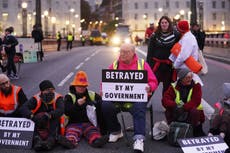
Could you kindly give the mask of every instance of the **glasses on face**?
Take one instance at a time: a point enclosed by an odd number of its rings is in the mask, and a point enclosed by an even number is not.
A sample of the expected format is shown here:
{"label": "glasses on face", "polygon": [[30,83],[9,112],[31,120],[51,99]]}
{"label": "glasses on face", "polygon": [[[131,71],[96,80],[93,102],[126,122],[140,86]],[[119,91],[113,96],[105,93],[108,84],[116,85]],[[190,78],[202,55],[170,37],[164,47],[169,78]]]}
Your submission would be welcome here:
{"label": "glasses on face", "polygon": [[187,74],[184,78],[184,80],[191,80],[193,77],[193,73],[191,73]]}
{"label": "glasses on face", "polygon": [[7,81],[0,83],[0,85],[1,87],[6,85],[10,82],[8,81]]}

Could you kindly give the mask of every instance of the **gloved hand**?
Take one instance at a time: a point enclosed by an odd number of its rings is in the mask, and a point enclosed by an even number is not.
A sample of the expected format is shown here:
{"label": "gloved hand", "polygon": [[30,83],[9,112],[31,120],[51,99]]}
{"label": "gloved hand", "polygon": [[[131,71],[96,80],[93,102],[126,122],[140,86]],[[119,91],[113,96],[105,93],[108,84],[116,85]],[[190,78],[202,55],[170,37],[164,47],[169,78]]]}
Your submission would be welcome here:
{"label": "gloved hand", "polygon": [[181,108],[182,106],[183,108],[184,102],[181,100],[178,106],[177,104],[177,107]]}
{"label": "gloved hand", "polygon": [[185,111],[183,107],[176,107],[174,111],[174,115],[173,116],[174,120],[179,121],[185,121],[187,119],[188,113],[186,112]]}
{"label": "gloved hand", "polygon": [[49,121],[50,117],[50,116],[47,112],[43,114],[40,119],[42,123],[47,123]]}

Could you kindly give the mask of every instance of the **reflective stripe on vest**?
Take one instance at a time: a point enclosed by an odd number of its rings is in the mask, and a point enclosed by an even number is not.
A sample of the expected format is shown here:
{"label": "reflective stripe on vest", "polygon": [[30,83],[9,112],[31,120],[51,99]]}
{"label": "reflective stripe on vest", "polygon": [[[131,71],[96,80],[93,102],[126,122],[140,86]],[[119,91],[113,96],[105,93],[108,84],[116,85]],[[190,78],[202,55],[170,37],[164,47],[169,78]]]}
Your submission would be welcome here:
{"label": "reflective stripe on vest", "polygon": [[11,94],[6,97],[5,96],[2,92],[0,95],[0,113],[4,114],[8,114],[12,113],[17,109],[18,105],[18,93],[20,90],[22,88],[14,85],[12,85],[12,90]]}
{"label": "reflective stripe on vest", "polygon": [[[138,59],[137,66],[138,70],[144,70],[144,59]],[[115,69],[115,71],[118,67],[118,61],[117,60],[113,62],[113,69]]]}
{"label": "reflective stripe on vest", "polygon": [[73,36],[72,35],[68,35],[67,38],[68,41],[72,41],[73,40]]}
{"label": "reflective stripe on vest", "polygon": [[[177,82],[173,83],[172,82],[172,86],[175,92],[176,96],[176,97],[175,101],[177,105],[181,105],[180,93],[176,88],[176,86]],[[192,87],[189,91],[189,93],[187,97],[187,102],[191,100],[192,92],[193,92],[193,88]],[[200,104],[197,108],[197,110],[203,110],[202,104]]]}
{"label": "reflective stripe on vest", "polygon": [[[89,96],[91,101],[95,101],[95,94],[96,96],[95,92],[91,91],[88,91]],[[70,95],[72,99],[74,105],[76,102],[76,98],[75,94],[71,93],[68,93],[68,95]]]}
{"label": "reflective stripe on vest", "polygon": [[[35,114],[38,110],[40,107],[42,102],[41,101],[40,94],[42,93],[39,93],[33,96],[36,100],[37,104],[36,108],[33,110],[32,111],[33,114]],[[64,136],[65,132],[65,125],[64,127],[65,121],[65,117],[66,116],[62,115],[59,120],[60,124],[60,134]],[[56,109],[56,101],[60,96],[61,98],[61,94],[59,94],[55,92],[55,96],[53,104],[52,102],[54,110]]]}

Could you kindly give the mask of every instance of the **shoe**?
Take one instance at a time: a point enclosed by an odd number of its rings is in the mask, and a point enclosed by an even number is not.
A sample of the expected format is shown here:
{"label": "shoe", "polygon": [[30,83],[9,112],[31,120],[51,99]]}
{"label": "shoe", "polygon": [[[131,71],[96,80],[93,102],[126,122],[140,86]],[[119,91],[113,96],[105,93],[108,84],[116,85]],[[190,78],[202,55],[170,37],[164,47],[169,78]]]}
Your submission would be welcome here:
{"label": "shoe", "polygon": [[48,151],[54,148],[55,144],[55,139],[51,137],[50,136],[47,140],[43,141],[43,146],[44,150],[47,150]]}
{"label": "shoe", "polygon": [[76,147],[77,146],[65,137],[66,136],[59,135],[57,138],[57,143],[58,143],[64,147],[68,149],[72,149]]}
{"label": "shoe", "polygon": [[95,148],[99,148],[104,146],[108,140],[108,137],[107,136],[103,136],[101,137],[96,139],[92,142],[91,146]]}
{"label": "shoe", "polygon": [[43,144],[44,144],[43,140],[41,140],[41,138],[39,136],[35,136],[34,140],[34,144],[33,147],[35,151],[40,151],[44,150]]}
{"label": "shoe", "polygon": [[13,77],[13,79],[19,79],[19,77],[16,73]]}
{"label": "shoe", "polygon": [[120,133],[116,134],[111,134],[110,133],[108,142],[114,142],[119,141],[117,140],[123,137],[123,132],[121,131]]}
{"label": "shoe", "polygon": [[143,153],[144,151],[144,140],[142,139],[136,139],[133,145],[134,152],[137,153]]}

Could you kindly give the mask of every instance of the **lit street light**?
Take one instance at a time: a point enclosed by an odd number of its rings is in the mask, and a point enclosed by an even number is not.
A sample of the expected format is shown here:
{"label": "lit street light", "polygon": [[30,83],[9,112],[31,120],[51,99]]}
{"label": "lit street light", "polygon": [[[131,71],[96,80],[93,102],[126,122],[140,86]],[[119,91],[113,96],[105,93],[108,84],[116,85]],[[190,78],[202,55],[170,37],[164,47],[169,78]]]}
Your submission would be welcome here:
{"label": "lit street light", "polygon": [[23,37],[26,37],[27,35],[27,3],[25,2],[23,2],[21,6],[22,8],[22,33]]}

